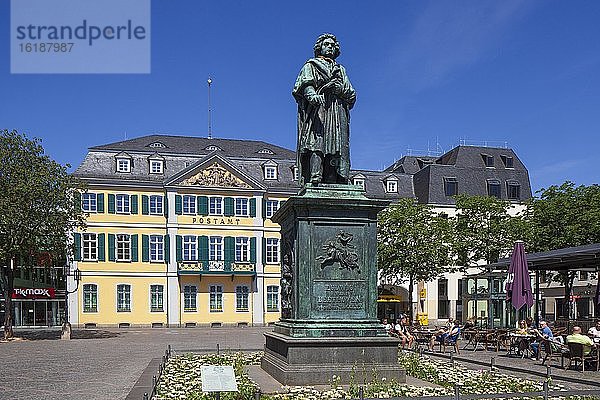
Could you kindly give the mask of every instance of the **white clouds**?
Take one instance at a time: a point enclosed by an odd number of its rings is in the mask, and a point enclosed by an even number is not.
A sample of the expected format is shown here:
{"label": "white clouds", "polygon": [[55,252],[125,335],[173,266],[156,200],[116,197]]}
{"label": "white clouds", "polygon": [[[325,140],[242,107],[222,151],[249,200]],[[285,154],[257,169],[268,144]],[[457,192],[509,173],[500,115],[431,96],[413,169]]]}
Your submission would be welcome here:
{"label": "white clouds", "polygon": [[417,19],[405,40],[400,40],[390,57],[398,76],[402,79],[404,85],[416,91],[438,84],[455,71],[477,62],[501,42],[513,24],[529,12],[535,2],[524,0],[482,0],[478,1],[431,1]]}

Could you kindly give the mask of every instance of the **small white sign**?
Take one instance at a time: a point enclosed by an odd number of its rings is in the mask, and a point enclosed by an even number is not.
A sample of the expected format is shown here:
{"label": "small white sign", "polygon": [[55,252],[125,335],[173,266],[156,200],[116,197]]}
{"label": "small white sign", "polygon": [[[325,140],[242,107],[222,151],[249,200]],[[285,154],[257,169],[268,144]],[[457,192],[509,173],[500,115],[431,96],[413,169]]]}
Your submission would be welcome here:
{"label": "small white sign", "polygon": [[202,392],[237,392],[238,390],[234,372],[233,366],[220,366],[209,365],[201,367]]}

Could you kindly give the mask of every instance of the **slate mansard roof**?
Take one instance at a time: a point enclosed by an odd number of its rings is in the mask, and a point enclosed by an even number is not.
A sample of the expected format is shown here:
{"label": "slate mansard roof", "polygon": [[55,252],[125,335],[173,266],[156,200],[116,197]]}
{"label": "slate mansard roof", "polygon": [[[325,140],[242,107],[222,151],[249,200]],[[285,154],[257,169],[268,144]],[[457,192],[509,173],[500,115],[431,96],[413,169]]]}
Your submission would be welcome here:
{"label": "slate mansard roof", "polygon": [[[91,147],[84,160],[73,174],[93,184],[143,186],[161,186],[172,184],[177,177],[189,175],[199,166],[206,166],[214,161],[226,166],[254,184],[253,188],[257,190],[290,195],[297,193],[301,186],[292,178],[296,160],[295,151],[261,141],[229,139],[212,139],[196,137],[164,135],[149,135],[118,142]],[[453,177],[458,183],[459,193],[486,195],[488,179],[501,181],[502,197],[506,199],[506,181],[517,182],[521,185],[521,201],[532,196],[527,169],[511,149],[481,147],[459,146],[440,157],[416,156],[404,156],[383,171],[351,170],[350,181],[362,180],[368,197],[392,200],[405,197],[416,198],[420,203],[454,205],[454,199],[444,194],[444,179]],[[164,174],[149,174],[149,163],[151,159],[164,160]],[[129,158],[132,171],[125,173],[116,171],[116,158]],[[277,166],[277,179],[264,179],[264,166]],[[493,156],[494,167],[486,167],[483,156]],[[391,192],[387,190],[388,181],[396,181],[397,192]],[[505,164],[506,157],[512,158],[513,165],[509,169]]]}

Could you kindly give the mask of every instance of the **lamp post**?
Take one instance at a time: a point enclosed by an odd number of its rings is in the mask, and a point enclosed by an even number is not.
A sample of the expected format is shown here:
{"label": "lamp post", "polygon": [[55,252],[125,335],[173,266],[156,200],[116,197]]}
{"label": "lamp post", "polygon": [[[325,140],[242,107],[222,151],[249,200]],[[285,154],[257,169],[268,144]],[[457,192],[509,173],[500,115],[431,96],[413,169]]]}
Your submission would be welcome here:
{"label": "lamp post", "polygon": [[[67,262],[63,267],[63,273],[65,277],[65,320],[62,327],[61,339],[70,340],[72,331],[70,322],[69,321],[68,298],[68,295],[77,292],[81,278],[81,273],[79,269],[75,269],[71,275],[70,266]],[[73,291],[69,291],[68,284],[68,276],[73,276],[76,283],[76,287]]]}

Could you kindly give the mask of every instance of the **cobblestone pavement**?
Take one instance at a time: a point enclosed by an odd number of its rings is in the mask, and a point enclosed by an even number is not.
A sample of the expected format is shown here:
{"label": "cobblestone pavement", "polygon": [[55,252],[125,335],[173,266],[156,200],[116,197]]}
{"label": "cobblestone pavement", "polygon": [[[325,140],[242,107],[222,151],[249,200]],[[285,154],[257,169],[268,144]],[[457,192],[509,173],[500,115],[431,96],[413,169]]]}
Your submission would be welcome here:
{"label": "cobblestone pavement", "polygon": [[161,357],[169,344],[176,350],[215,350],[218,343],[221,350],[262,349],[264,345],[263,333],[272,328],[243,327],[239,328],[140,329],[75,330],[71,341],[60,340],[58,331],[39,330],[16,333],[26,339],[0,343],[0,358],[3,364],[0,370],[0,400],[42,399],[124,399],[152,358]]}

